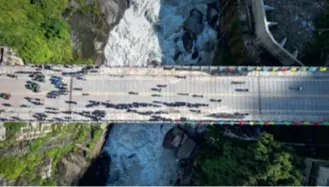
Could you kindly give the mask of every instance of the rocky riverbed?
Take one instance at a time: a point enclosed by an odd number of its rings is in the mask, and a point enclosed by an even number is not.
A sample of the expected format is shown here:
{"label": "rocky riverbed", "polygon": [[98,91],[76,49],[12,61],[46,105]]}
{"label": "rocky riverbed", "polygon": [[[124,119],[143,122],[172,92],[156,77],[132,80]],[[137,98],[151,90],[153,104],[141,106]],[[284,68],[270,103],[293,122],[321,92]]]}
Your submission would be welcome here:
{"label": "rocky riverbed", "polygon": [[[188,184],[191,174],[193,162],[193,157],[197,149],[198,137],[204,132],[205,128],[198,126],[182,126],[178,128],[173,124],[159,124],[155,125],[145,124],[112,124],[111,129],[107,137],[100,157],[93,162],[79,184],[86,185],[122,185],[126,186],[131,185],[163,185]],[[92,179],[97,179],[96,181]]]}
{"label": "rocky riverbed", "polygon": [[107,183],[109,185],[172,185],[176,179],[175,176],[177,168],[177,164],[178,160],[176,159],[173,151],[164,149],[162,146],[162,141],[164,136],[169,129],[173,127],[172,125],[160,125],[138,124],[115,124],[112,128],[106,143],[102,152],[108,153],[111,157],[110,171]]}
{"label": "rocky riverbed", "polygon": [[75,58],[90,59],[97,64],[103,63],[105,59],[104,56],[104,48],[108,40],[109,33],[118,23],[121,19],[125,11],[128,7],[128,1],[114,0],[69,0],[70,8],[68,8],[64,15],[68,20],[70,26],[71,32],[71,37],[73,44],[74,56]]}

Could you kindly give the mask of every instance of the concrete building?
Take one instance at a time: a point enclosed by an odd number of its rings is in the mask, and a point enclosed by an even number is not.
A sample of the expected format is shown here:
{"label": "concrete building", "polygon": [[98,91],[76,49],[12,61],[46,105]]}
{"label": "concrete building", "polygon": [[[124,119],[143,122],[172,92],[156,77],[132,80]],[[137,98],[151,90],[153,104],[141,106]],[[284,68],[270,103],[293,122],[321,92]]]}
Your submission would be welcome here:
{"label": "concrete building", "polygon": [[308,158],[307,158],[304,160],[306,168],[305,169],[305,185],[310,186],[329,186],[329,161],[327,160],[323,160]]}

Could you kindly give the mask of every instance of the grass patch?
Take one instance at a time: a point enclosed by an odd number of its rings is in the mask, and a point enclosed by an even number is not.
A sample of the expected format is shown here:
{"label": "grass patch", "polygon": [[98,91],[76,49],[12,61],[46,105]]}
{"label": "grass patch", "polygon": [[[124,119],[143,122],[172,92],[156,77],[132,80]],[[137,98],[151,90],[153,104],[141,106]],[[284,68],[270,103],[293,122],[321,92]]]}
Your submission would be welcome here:
{"label": "grass patch", "polygon": [[0,157],[0,169],[1,167],[0,174],[1,176],[6,178],[10,180],[14,180],[18,178],[21,174],[25,174],[32,175],[33,177],[34,168],[42,159],[42,154],[38,153],[29,153],[29,154],[22,156],[14,156]]}
{"label": "grass patch", "polygon": [[13,133],[18,132],[21,128],[26,126],[26,123],[14,123],[10,122],[8,123],[4,123],[4,125],[6,129],[7,132]]}
{"label": "grass patch", "polygon": [[52,166],[53,174],[57,173],[56,172],[56,167],[58,163],[64,154],[67,153],[71,152],[74,148],[75,146],[74,144],[71,144],[67,145],[60,149],[61,148],[58,148],[52,149],[46,152],[46,154],[48,157],[53,159]]}

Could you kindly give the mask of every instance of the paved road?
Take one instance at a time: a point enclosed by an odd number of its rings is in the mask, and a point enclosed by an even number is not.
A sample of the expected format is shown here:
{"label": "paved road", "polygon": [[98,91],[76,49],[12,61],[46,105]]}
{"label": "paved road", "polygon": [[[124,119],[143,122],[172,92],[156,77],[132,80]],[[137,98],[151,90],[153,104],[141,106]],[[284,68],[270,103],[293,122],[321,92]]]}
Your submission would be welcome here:
{"label": "paved road", "polygon": [[[46,83],[40,83],[42,92],[36,94],[25,88],[25,82],[31,79],[26,75],[19,74],[17,79],[11,78],[5,75],[0,76],[1,93],[11,93],[10,100],[0,99],[0,110],[5,110],[0,114],[0,118],[27,120],[32,120],[35,113],[45,113],[47,107],[53,107],[58,108],[60,112],[56,114],[47,113],[47,120],[77,119],[86,120],[91,119],[76,113],[83,111],[105,110],[107,114],[106,120],[149,120],[153,116],[176,119],[182,117],[197,120],[209,120],[230,119],[287,121],[322,121],[329,120],[329,77],[295,76],[255,76],[257,75],[234,77],[194,76],[183,79],[167,76],[128,76],[86,75],[87,81],[72,79],[72,88],[83,88],[82,91],[72,91],[72,101],[76,101],[77,105],[72,104],[70,108],[66,101],[70,101],[70,95],[62,96],[58,99],[46,99],[46,94],[55,89],[49,82],[50,75],[46,75]],[[111,107],[100,106],[87,108],[90,100],[105,102],[115,105],[122,104],[131,104],[135,102],[151,104],[147,107],[131,108],[132,111]],[[171,107],[167,105],[174,102],[199,103],[209,105],[202,107]],[[24,97],[40,98],[44,101],[44,105],[40,106],[29,103]],[[166,84],[167,88],[162,88],[161,92],[151,91],[160,84]],[[289,90],[288,87],[304,87],[301,92]],[[70,89],[71,77],[62,77]],[[247,83],[240,85],[232,85],[230,81],[244,81]],[[236,92],[235,88],[248,88],[250,92]],[[30,104],[32,108],[20,108],[21,104]],[[143,112],[163,112],[163,114],[143,114]],[[222,99],[220,103],[210,102],[210,99]],[[193,94],[203,95],[203,98],[193,98]],[[138,92],[138,95],[128,95],[129,91]],[[13,107],[5,107],[2,103],[10,103]],[[62,112],[71,110],[74,114],[66,114]],[[152,94],[158,94],[162,97],[152,97]],[[82,93],[88,93],[90,96],[82,96]],[[186,93],[190,95],[178,95],[178,93]],[[51,74],[60,75],[59,71]]]}

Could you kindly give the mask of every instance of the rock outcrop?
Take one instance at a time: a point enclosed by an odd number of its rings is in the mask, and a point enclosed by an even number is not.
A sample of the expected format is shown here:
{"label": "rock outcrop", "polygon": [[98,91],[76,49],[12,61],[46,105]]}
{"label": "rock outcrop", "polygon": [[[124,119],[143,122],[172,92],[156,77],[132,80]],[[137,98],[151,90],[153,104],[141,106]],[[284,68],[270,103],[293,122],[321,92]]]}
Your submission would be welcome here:
{"label": "rock outcrop", "polygon": [[73,42],[73,48],[75,53],[79,56],[85,59],[89,59],[92,58],[96,64],[102,64],[105,59],[103,52],[105,46],[108,41],[108,37],[110,32],[119,22],[123,16],[124,12],[128,8],[129,4],[128,0],[123,1],[119,0],[95,0],[97,1],[83,0],[85,2],[83,6],[94,6],[96,2],[99,8],[99,13],[95,13],[94,11],[86,11],[82,6],[78,0],[70,0],[70,6],[75,10],[79,10],[73,13],[70,18],[69,22],[71,29],[71,38]]}
{"label": "rock outcrop", "polygon": [[60,161],[57,165],[57,170],[60,170],[56,176],[57,185],[62,186],[68,186],[77,182],[73,181],[80,177],[81,175],[88,164],[84,157],[82,155],[75,153],[68,153],[68,154],[62,157]]}
{"label": "rock outcrop", "polygon": [[204,25],[202,21],[203,20],[203,16],[201,12],[196,9],[192,9],[190,13],[190,15],[184,23],[184,29],[185,29],[195,34],[199,34],[203,31],[204,27]]}
{"label": "rock outcrop", "polygon": [[196,143],[190,138],[188,136],[184,131],[179,128],[176,127],[176,128],[171,129],[165,136],[163,143],[163,147],[169,149],[177,149],[176,154],[175,154],[177,158],[182,159],[186,159],[190,157],[194,150],[196,146]]}
{"label": "rock outcrop", "polygon": [[129,6],[129,1],[127,0],[99,0],[99,4],[101,9],[101,12],[105,15],[107,22],[110,26],[110,30],[113,29],[113,28],[120,20],[122,18],[125,11]]}
{"label": "rock outcrop", "polygon": [[180,159],[186,159],[190,157],[190,156],[193,152],[196,146],[196,144],[192,139],[188,138],[187,137],[185,142],[181,141],[181,145],[178,149],[176,153],[176,157]]}
{"label": "rock outcrop", "polygon": [[193,40],[189,32],[185,32],[182,38],[182,39],[184,46],[185,50],[187,51],[191,51],[191,50],[193,46]]}
{"label": "rock outcrop", "polygon": [[[104,152],[103,152],[96,158],[94,160],[91,164],[78,183],[78,185],[83,186],[105,186],[109,175],[110,169],[111,159],[110,155]],[[74,185],[76,184],[71,184]]]}
{"label": "rock outcrop", "polygon": [[24,63],[22,59],[10,48],[5,46],[0,46],[0,65],[24,65]]}

